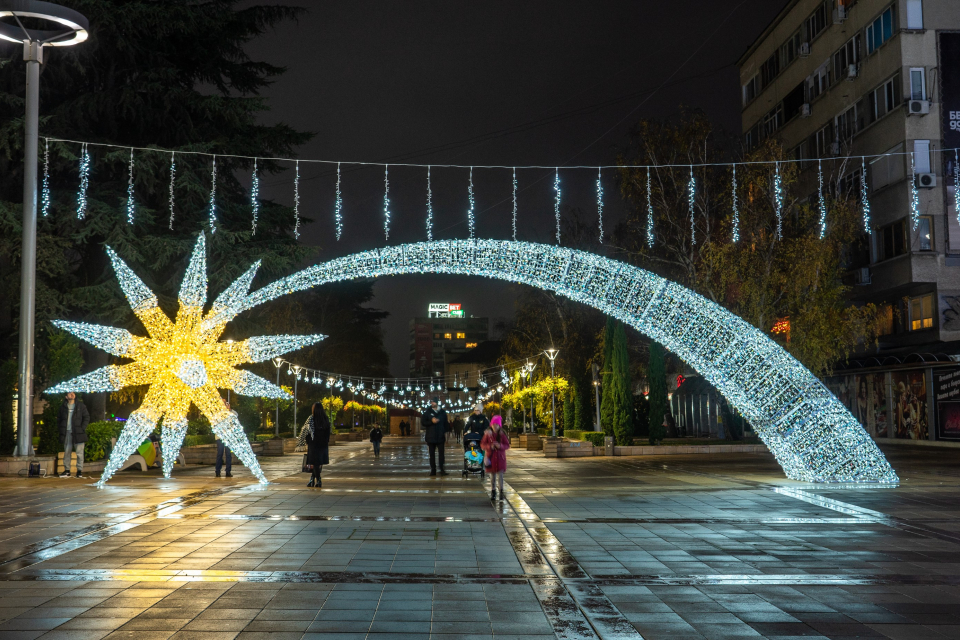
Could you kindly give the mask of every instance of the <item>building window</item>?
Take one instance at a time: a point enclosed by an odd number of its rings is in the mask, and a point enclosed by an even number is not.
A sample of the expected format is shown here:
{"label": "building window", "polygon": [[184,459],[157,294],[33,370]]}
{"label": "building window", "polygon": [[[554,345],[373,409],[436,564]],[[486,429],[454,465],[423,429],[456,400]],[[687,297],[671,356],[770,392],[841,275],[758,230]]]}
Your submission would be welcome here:
{"label": "building window", "polygon": [[881,242],[879,260],[886,260],[907,253],[907,245],[906,241],[907,235],[905,231],[905,221],[901,220],[881,228],[879,231],[879,235]]}
{"label": "building window", "polygon": [[780,69],[780,60],[779,51],[771,56],[762,64],[760,72],[761,88],[767,87],[779,73]]}
{"label": "building window", "polygon": [[914,165],[914,174],[922,174],[931,173],[930,148],[930,140],[914,140],[914,151],[913,155]]}
{"label": "building window", "polygon": [[802,38],[801,30],[797,30],[780,48],[781,58],[781,68],[785,68],[795,60],[799,55]]}
{"label": "building window", "polygon": [[858,65],[860,61],[860,35],[857,34],[835,53],[833,57],[834,65],[834,74],[835,82],[849,76],[849,67],[852,65]]}
{"label": "building window", "polygon": [[817,158],[823,158],[832,155],[831,150],[832,144],[834,140],[833,129],[833,125],[829,123],[827,125],[815,133],[814,138],[815,153]]}
{"label": "building window", "polygon": [[456,335],[456,337],[458,340],[467,338],[466,337],[466,334],[462,332],[457,332]]}
{"label": "building window", "polygon": [[896,75],[868,94],[869,104],[869,113],[870,123],[875,122],[894,109],[900,104],[900,83],[899,74]]}
{"label": "building window", "polygon": [[867,55],[871,54],[893,36],[894,14],[894,8],[892,5],[882,13],[870,24],[865,28],[865,35]]}
{"label": "building window", "polygon": [[826,2],[821,2],[819,6],[814,11],[806,21],[805,25],[806,29],[807,41],[812,42],[827,26],[828,8]]}
{"label": "building window", "polygon": [[808,88],[809,100],[812,101],[826,91],[829,86],[830,80],[830,61],[829,59],[815,70],[808,80]]}
{"label": "building window", "polygon": [[743,105],[745,106],[757,97],[759,90],[759,75],[755,74],[742,88],[743,94]]}
{"label": "building window", "polygon": [[479,343],[473,342],[470,342],[466,343],[466,348],[473,348],[477,347],[477,344]]}
{"label": "building window", "polygon": [[444,336],[444,338],[448,340],[453,338],[451,333],[445,333]]}
{"label": "building window", "polygon": [[911,298],[909,302],[910,322],[910,330],[914,331],[931,328],[933,327],[933,294],[928,294],[917,298]]}
{"label": "building window", "polygon": [[918,226],[919,239],[920,247],[920,251],[933,251],[934,249],[932,233],[932,218],[929,216],[920,216]]}
{"label": "building window", "polygon": [[859,131],[857,115],[857,104],[849,108],[835,118],[835,128],[838,140],[847,140],[853,137]]}
{"label": "building window", "polygon": [[913,30],[923,30],[923,11],[922,0],[907,0],[907,4],[906,8],[907,14],[907,28]]}
{"label": "building window", "polygon": [[925,76],[925,72],[924,68],[910,68],[910,100],[926,100]]}

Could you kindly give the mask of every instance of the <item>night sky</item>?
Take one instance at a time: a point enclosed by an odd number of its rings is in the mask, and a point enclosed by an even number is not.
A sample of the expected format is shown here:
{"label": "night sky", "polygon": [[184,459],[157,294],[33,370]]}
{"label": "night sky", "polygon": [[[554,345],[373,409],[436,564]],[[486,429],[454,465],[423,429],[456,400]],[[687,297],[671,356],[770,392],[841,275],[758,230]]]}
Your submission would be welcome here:
{"label": "night sky", "polygon": [[[272,108],[265,121],[282,121],[317,136],[300,150],[300,157],[338,161],[475,165],[532,165],[557,166],[613,164],[631,128],[640,118],[668,118],[682,105],[702,108],[718,126],[739,134],[739,85],[735,62],[785,4],[787,0],[553,1],[416,2],[354,1],[309,3],[309,15],[257,40],[248,47],[252,57],[288,67],[288,72],[264,93]],[[315,222],[307,226],[300,240],[320,248],[322,261],[383,245],[383,167],[342,166],[343,238],[337,243],[332,222],[336,167],[301,164],[301,210]],[[478,278],[426,275],[380,278],[372,306],[391,312],[383,330],[394,376],[408,375],[408,319],[425,314],[429,302],[460,302],[469,316],[512,317],[514,300],[510,284]],[[425,240],[426,170],[421,168],[390,168],[391,226],[389,244]],[[553,170],[519,170],[519,240],[554,242]],[[508,239],[511,235],[511,172],[507,169],[474,169],[478,237]],[[433,168],[434,238],[466,238],[468,168]],[[574,206],[596,216],[595,170],[560,170],[564,209]],[[612,169],[605,177],[604,225],[611,229],[623,211]],[[276,175],[261,180],[263,196],[292,204],[292,175]]]}

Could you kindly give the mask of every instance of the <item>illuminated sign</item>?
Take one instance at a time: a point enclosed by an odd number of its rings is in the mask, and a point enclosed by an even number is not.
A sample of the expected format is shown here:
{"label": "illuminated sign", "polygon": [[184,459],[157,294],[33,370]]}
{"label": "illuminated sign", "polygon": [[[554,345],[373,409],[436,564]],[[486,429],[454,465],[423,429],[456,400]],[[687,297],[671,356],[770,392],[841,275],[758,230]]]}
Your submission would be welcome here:
{"label": "illuminated sign", "polygon": [[428,306],[428,317],[435,317],[439,318],[452,317],[464,318],[464,312],[460,303],[430,303]]}

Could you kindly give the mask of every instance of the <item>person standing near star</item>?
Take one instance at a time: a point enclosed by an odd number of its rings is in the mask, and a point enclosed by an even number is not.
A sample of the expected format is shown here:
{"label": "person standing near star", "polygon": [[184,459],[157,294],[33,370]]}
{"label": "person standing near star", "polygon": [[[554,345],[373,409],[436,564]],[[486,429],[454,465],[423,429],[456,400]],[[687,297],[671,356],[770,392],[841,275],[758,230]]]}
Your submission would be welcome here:
{"label": "person standing near star", "polygon": [[[232,477],[231,469],[232,465],[232,451],[225,444],[219,434],[215,433],[215,439],[217,447],[217,451],[215,465],[215,478],[221,478],[221,470],[224,464],[225,458],[226,473],[226,477]],[[224,400],[224,406],[227,411],[235,417],[239,417],[236,411],[231,410],[230,403]]]}
{"label": "person standing near star", "polygon": [[81,477],[83,462],[84,446],[87,439],[86,431],[90,421],[89,413],[83,402],[77,399],[75,392],[68,392],[59,410],[58,417],[59,436],[63,447],[63,463],[65,468],[61,477],[70,477],[70,464],[71,448],[76,451],[76,478]]}

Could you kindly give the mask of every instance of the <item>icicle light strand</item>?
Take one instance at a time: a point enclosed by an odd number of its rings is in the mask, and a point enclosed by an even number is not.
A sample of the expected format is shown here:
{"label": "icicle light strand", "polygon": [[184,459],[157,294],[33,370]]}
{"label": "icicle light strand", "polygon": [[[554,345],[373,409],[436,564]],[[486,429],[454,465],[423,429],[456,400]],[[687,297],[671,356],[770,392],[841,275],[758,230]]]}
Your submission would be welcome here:
{"label": "icicle light strand", "polygon": [[335,234],[337,242],[341,239],[342,231],[342,209],[343,207],[341,189],[341,171],[340,162],[337,165],[337,176],[335,202]]}
{"label": "icicle light strand", "polygon": [[43,181],[41,195],[41,207],[42,217],[48,217],[51,201],[51,197],[49,181],[49,140],[45,138],[44,163]]}
{"label": "icicle light strand", "polygon": [[863,212],[864,231],[872,235],[871,218],[871,211],[868,196],[867,173],[865,159],[862,159],[861,178],[861,201]]}
{"label": "icicle light strand", "polygon": [[957,216],[958,223],[960,223],[960,152],[955,152],[954,167],[954,202],[955,212]]}
{"label": "icicle light strand", "polygon": [[652,248],[654,244],[654,212],[652,204],[652,188],[650,167],[647,167],[646,185],[647,205],[647,218],[646,239],[648,248]]}
{"label": "icicle light strand", "polygon": [[81,150],[79,169],[80,183],[77,201],[77,218],[81,220],[85,218],[88,204],[87,199],[87,192],[89,185],[90,165],[91,163],[87,143],[84,143]]}
{"label": "icicle light strand", "polygon": [[555,179],[554,183],[555,197],[555,204],[556,236],[556,241],[559,246],[561,240],[561,220],[560,211],[561,193],[558,168],[555,168]]}
{"label": "icicle light strand", "polygon": [[390,224],[391,218],[390,209],[389,188],[388,165],[385,165],[384,180],[384,193],[383,202],[384,224],[385,238],[389,241]]}
{"label": "icicle light strand", "polygon": [[215,234],[217,227],[216,194],[217,180],[216,155],[214,155],[212,159],[211,180],[211,189],[209,199],[209,217],[208,222],[211,234]]}
{"label": "icicle light strand", "polygon": [[824,239],[826,232],[826,226],[827,210],[824,191],[822,166],[822,162],[818,162],[818,200],[819,220],[820,230],[819,239]]}
{"label": "icicle light strand", "polygon": [[134,170],[135,166],[134,153],[134,149],[131,147],[129,160],[128,173],[127,201],[126,208],[127,218],[128,224],[133,224],[135,219],[134,178]]}
{"label": "icicle light strand", "polygon": [[427,168],[427,197],[426,201],[427,207],[426,230],[428,242],[433,240],[433,220],[432,197],[431,170],[430,165]]}
{"label": "icicle light strand", "polygon": [[916,160],[916,153],[911,153],[911,198],[910,202],[912,229],[914,231],[918,230],[920,219],[919,191],[917,185]]}
{"label": "icicle light strand", "polygon": [[294,200],[294,214],[295,220],[294,235],[297,240],[300,236],[299,228],[300,226],[299,207],[300,202],[299,187],[299,160],[295,164]]}
{"label": "icicle light strand", "polygon": [[776,235],[777,239],[782,239],[782,222],[783,200],[782,179],[780,171],[780,164],[778,161],[775,165],[774,192],[776,217],[777,221]]}
{"label": "icicle light strand", "polygon": [[174,199],[175,180],[176,172],[175,152],[171,152],[170,177],[169,188],[168,192],[169,198],[169,229],[173,231],[175,197]]}
{"label": "icicle light strand", "polygon": [[516,167],[513,168],[512,187],[513,191],[512,196],[512,202],[513,206],[512,213],[512,237],[515,242],[517,238],[517,226],[518,204],[517,191],[518,185],[516,173]]}
{"label": "icicle light strand", "polygon": [[740,230],[739,209],[737,191],[737,185],[736,164],[733,165],[732,182],[732,211],[733,215],[732,224],[732,241],[735,245],[739,242],[740,236]]}
{"label": "icicle light strand", "polygon": [[469,238],[471,239],[475,239],[475,203],[473,179],[473,168],[471,167],[469,172],[468,195],[468,212],[467,210]]}
{"label": "icicle light strand", "polygon": [[695,221],[695,207],[696,185],[695,178],[693,172],[693,167],[691,164],[690,169],[690,175],[688,189],[688,202],[690,214],[691,234],[691,241],[693,245],[696,245]]}
{"label": "icicle light strand", "polygon": [[258,165],[256,157],[254,160],[252,175],[251,201],[252,209],[252,234],[256,236],[258,222],[259,210],[259,180],[257,168]]}
{"label": "icicle light strand", "polygon": [[601,169],[598,168],[598,172],[596,184],[597,194],[598,221],[599,229],[599,242],[603,244],[603,195],[601,173]]}

